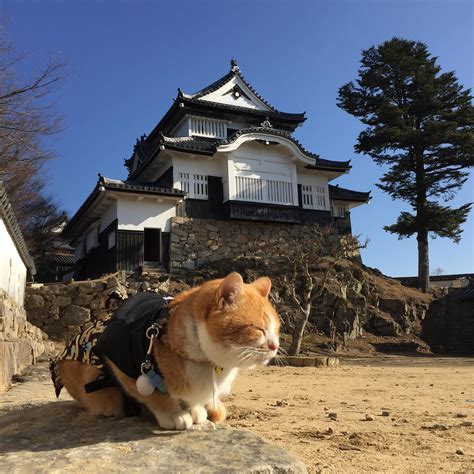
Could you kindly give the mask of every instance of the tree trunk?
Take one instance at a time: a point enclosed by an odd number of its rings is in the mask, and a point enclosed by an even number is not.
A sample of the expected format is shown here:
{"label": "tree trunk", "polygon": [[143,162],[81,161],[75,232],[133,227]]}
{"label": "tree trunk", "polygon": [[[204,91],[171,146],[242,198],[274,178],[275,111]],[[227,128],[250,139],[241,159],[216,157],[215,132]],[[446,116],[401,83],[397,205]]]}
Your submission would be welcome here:
{"label": "tree trunk", "polygon": [[297,322],[294,329],[290,346],[288,353],[291,356],[295,356],[299,355],[300,350],[303,336],[305,328],[309,318],[311,311],[311,304],[308,304],[303,313],[301,318]]}
{"label": "tree trunk", "polygon": [[422,292],[426,293],[430,290],[429,269],[429,258],[428,235],[428,231],[423,231],[418,233],[417,237],[418,245],[418,280],[419,288]]}

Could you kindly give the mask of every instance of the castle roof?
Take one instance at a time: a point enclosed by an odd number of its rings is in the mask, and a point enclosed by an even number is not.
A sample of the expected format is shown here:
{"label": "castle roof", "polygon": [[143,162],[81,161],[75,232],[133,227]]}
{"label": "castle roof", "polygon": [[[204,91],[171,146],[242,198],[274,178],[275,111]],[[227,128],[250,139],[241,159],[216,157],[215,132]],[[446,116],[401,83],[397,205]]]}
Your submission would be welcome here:
{"label": "castle roof", "polygon": [[128,193],[144,195],[161,196],[178,200],[182,199],[186,193],[177,189],[159,187],[156,183],[140,182],[131,182],[107,178],[99,174],[99,178],[93,190],[86,199],[82,205],[66,225],[62,232],[62,237],[66,239],[73,240],[76,236],[82,232],[98,218],[103,210],[100,206],[107,192],[124,193]]}
{"label": "castle roof", "polygon": [[33,276],[36,272],[35,265],[33,259],[30,255],[19,225],[3,184],[0,180],[0,216],[4,223],[24,264]]}
{"label": "castle roof", "polygon": [[145,169],[148,164],[157,156],[162,149],[174,150],[187,153],[212,156],[218,151],[219,147],[233,143],[240,137],[249,134],[260,134],[270,139],[270,141],[272,136],[282,138],[294,144],[301,153],[308,159],[312,160],[312,164],[306,164],[305,168],[312,170],[322,170],[343,173],[347,171],[351,168],[350,161],[338,161],[323,159],[317,154],[309,151],[303,147],[301,143],[287,132],[273,128],[263,126],[251,127],[236,131],[230,137],[223,139],[204,137],[170,137],[160,134],[155,150],[149,154],[138,169],[129,176],[132,178]]}
{"label": "castle roof", "polygon": [[366,203],[372,199],[370,191],[368,192],[361,192],[343,188],[338,185],[329,185],[329,194],[331,199],[341,201],[357,202]]}

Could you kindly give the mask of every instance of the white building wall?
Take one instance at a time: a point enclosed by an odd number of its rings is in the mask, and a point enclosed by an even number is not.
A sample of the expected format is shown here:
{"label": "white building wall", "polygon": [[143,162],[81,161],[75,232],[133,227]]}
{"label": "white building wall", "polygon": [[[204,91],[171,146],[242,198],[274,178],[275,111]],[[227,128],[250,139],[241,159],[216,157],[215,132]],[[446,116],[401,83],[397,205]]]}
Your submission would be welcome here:
{"label": "white building wall", "polygon": [[[248,88],[242,80],[235,76],[232,80],[218,89],[200,98],[202,100],[243,107],[260,110],[270,110],[270,108],[258,99]],[[241,95],[237,98],[231,93],[228,92],[237,85],[242,89],[249,98],[245,97]]]}
{"label": "white building wall", "polygon": [[190,130],[189,119],[190,118],[185,118],[181,124],[177,127],[173,134],[176,137],[186,137],[190,135],[189,130]]}
{"label": "white building wall", "polygon": [[[270,145],[263,145],[259,143],[246,143],[231,153],[232,166],[227,167],[229,173],[228,180],[229,184],[235,182],[237,176],[290,183],[292,190],[292,205],[298,206],[297,179],[296,163],[292,162],[287,149]],[[229,186],[229,199],[237,199],[236,189]]]}
{"label": "white building wall", "polygon": [[5,225],[4,221],[0,217],[0,287],[7,292],[10,297],[20,306],[23,307],[26,279],[27,273],[27,269]]}
{"label": "white building wall", "polygon": [[134,230],[141,231],[145,228],[159,228],[165,232],[170,232],[171,228],[170,219],[176,216],[176,200],[165,200],[162,202],[157,202],[157,197],[149,198],[145,197],[141,200],[137,200],[136,197],[131,198],[125,197],[120,197],[117,202],[118,230]]}
{"label": "white building wall", "polygon": [[173,187],[177,189],[181,189],[180,177],[180,173],[186,173],[210,176],[224,177],[226,174],[226,166],[225,159],[214,158],[210,160],[205,157],[200,157],[195,159],[173,156],[172,162],[173,168]]}
{"label": "white building wall", "polygon": [[99,232],[101,232],[105,229],[116,219],[117,219],[117,205],[116,201],[113,201],[113,202],[107,210],[103,213],[101,218]]}

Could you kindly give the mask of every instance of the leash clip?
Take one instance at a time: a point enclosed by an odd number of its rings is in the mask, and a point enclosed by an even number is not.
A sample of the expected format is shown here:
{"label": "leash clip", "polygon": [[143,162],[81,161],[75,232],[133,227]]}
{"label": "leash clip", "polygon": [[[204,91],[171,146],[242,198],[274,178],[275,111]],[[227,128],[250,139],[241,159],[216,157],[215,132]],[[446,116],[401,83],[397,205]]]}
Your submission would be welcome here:
{"label": "leash clip", "polygon": [[147,375],[148,371],[149,373],[152,368],[152,364],[151,361],[147,360],[141,364],[141,366],[140,370],[143,375]]}

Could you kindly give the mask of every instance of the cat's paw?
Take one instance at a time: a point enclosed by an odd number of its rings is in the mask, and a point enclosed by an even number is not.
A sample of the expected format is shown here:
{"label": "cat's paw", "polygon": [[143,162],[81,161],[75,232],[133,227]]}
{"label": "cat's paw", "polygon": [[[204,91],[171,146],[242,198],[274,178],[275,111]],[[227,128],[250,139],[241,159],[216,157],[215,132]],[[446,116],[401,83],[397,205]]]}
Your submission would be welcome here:
{"label": "cat's paw", "polygon": [[226,418],[226,409],[224,405],[219,401],[216,406],[215,409],[213,403],[207,404],[206,407],[208,415],[208,419],[214,423],[218,423],[223,422]]}
{"label": "cat's paw", "polygon": [[196,424],[203,424],[207,419],[207,410],[201,405],[196,405],[192,407],[191,406],[190,412],[192,419],[193,423]]}
{"label": "cat's paw", "polygon": [[193,419],[190,413],[186,411],[182,411],[177,414],[173,416],[172,417],[173,422],[174,421],[176,430],[184,430],[191,429],[193,425]]}
{"label": "cat's paw", "polygon": [[156,416],[159,425],[162,429],[169,430],[175,430],[176,428],[176,424],[172,416],[168,415],[162,415],[162,414]]}

